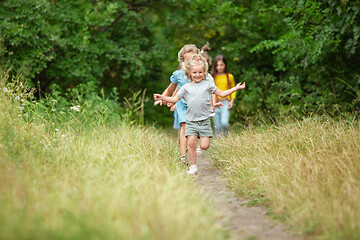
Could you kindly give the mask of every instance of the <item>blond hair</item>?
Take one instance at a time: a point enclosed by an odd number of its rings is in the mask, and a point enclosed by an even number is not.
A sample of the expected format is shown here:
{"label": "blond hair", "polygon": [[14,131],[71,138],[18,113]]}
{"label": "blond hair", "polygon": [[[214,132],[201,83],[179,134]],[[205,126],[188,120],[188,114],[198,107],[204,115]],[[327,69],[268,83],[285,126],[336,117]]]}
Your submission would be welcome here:
{"label": "blond hair", "polygon": [[204,68],[204,73],[207,74],[208,70],[208,64],[205,58],[200,54],[194,54],[191,59],[187,60],[187,61],[182,63],[182,69],[185,73],[189,80],[190,78],[191,80],[190,74],[192,67],[199,65],[202,65]]}
{"label": "blond hair", "polygon": [[179,63],[183,63],[184,61],[184,55],[188,53],[199,54],[200,50],[195,46],[197,45],[191,44],[186,44],[188,45],[184,45],[178,53],[178,59]]}

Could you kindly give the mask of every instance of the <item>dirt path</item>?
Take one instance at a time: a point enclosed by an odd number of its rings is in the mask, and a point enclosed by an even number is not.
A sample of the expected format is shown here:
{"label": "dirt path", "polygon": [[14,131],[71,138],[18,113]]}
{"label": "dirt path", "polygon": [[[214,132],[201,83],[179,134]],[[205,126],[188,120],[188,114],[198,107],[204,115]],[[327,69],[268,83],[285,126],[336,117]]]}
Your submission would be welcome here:
{"label": "dirt path", "polygon": [[248,200],[236,196],[233,192],[226,187],[226,181],[222,179],[219,170],[214,168],[204,153],[197,156],[197,162],[199,171],[197,177],[197,181],[206,196],[208,196],[214,203],[219,216],[219,223],[230,230],[233,239],[248,240],[296,240],[300,240],[301,238],[295,236],[290,233],[285,231],[285,227],[277,224],[275,222],[265,215],[267,211],[265,207],[249,207],[243,206]]}

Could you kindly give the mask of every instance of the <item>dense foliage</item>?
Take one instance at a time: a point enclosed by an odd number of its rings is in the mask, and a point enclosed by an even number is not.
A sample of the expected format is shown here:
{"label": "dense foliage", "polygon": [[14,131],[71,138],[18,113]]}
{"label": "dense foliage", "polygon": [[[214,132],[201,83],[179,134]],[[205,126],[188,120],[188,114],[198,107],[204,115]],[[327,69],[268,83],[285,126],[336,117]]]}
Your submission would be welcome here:
{"label": "dense foliage", "polygon": [[64,95],[81,84],[100,90],[104,89],[104,95],[117,94],[119,103],[124,107],[125,99],[146,88],[145,109],[145,119],[149,122],[157,121],[168,124],[171,120],[171,115],[166,108],[152,107],[151,95],[155,92],[162,92],[169,83],[169,76],[177,67],[177,53],[184,44],[195,43],[199,48],[209,40],[212,48],[210,54],[214,57],[219,54],[225,55],[228,59],[230,70],[238,81],[246,81],[248,88],[238,96],[231,120],[246,122],[253,121],[267,115],[275,119],[283,115],[303,116],[314,112],[336,114],[341,111],[357,112],[360,104],[359,48],[358,43],[360,32],[360,4],[356,1],[339,1],[333,0],[317,1],[273,0],[267,1],[257,0],[251,1],[187,0],[179,1],[169,0],[147,1],[143,0],[131,1],[103,1],[8,0],[0,2],[0,65],[2,70],[14,75],[20,74],[41,91],[48,93],[55,89]]}

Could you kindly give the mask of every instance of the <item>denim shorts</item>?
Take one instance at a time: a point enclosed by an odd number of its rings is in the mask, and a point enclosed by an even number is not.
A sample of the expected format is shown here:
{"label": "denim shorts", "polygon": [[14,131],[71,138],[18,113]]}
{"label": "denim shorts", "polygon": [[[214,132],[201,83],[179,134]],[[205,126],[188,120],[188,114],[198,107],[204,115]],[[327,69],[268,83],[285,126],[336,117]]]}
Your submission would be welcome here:
{"label": "denim shorts", "polygon": [[207,118],[207,119],[199,121],[187,121],[186,123],[185,132],[185,136],[198,136],[198,138],[201,137],[212,137],[213,135],[210,118]]}

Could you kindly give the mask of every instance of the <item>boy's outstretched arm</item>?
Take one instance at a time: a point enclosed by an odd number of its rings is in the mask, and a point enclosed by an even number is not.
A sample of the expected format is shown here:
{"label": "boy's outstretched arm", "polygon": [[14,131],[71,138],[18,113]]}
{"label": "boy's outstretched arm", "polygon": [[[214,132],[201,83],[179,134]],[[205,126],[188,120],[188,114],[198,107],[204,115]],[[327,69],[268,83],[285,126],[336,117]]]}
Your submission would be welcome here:
{"label": "boy's outstretched arm", "polygon": [[[176,89],[178,88],[178,85],[171,82],[167,88],[166,88],[162,94],[162,95],[169,96],[173,93],[174,94]],[[158,105],[163,106],[161,105],[166,104],[166,102],[162,103],[164,102],[161,100],[157,101],[155,101],[154,105]]]}
{"label": "boy's outstretched arm", "polygon": [[170,97],[159,94],[153,94],[155,101],[161,100],[164,101],[172,103],[175,103],[181,99],[176,95],[174,97]]}
{"label": "boy's outstretched arm", "polygon": [[243,84],[239,83],[234,87],[225,91],[221,91],[220,89],[216,89],[214,93],[214,94],[223,98],[227,96],[240,89],[244,89],[246,85],[245,82]]}

